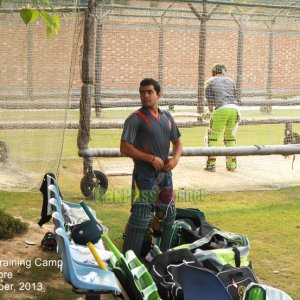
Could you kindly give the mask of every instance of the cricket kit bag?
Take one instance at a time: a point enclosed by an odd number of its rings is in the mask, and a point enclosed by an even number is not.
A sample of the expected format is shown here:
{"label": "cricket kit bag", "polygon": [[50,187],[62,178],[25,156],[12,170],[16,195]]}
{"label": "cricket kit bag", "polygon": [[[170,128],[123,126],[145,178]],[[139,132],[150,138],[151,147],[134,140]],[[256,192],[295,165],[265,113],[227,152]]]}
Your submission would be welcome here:
{"label": "cricket kit bag", "polygon": [[193,266],[200,268],[204,266],[197,261],[190,250],[186,249],[179,249],[181,250],[167,251],[154,257],[150,265],[149,271],[155,282],[157,286],[159,294],[163,300],[184,300],[182,287],[178,279],[180,275],[180,267],[184,265],[188,265]]}
{"label": "cricket kit bag", "polygon": [[252,283],[256,283],[258,282],[256,277],[252,270],[248,267],[243,266],[245,267],[238,267],[236,268],[230,267],[216,274],[216,277],[222,282],[226,289],[229,295],[231,296],[232,300],[241,300],[243,296],[248,285]]}
{"label": "cricket kit bag", "polygon": [[199,262],[200,262],[207,268],[215,272],[219,272],[223,270],[225,265],[229,265],[233,267],[249,266],[250,262],[248,258],[250,249],[250,243],[247,237],[242,235],[237,234],[228,232],[223,232],[216,229],[212,229],[208,234],[201,238],[189,244],[184,244],[173,248],[174,250],[186,248],[192,251],[192,252]]}
{"label": "cricket kit bag", "polygon": [[198,262],[193,254],[187,249],[179,249],[181,250],[167,251],[157,256],[152,260],[150,268],[150,273],[156,283],[161,298],[165,300],[186,300],[199,299],[192,297],[201,295],[201,299],[205,299],[222,300],[226,299],[231,300],[241,300],[247,286],[251,283],[256,283],[257,280],[251,269],[247,267],[234,268],[226,265],[224,270],[218,273],[212,271],[204,267],[203,264]]}
{"label": "cricket kit bag", "polygon": [[[203,212],[198,209],[190,208],[176,208],[176,219],[170,230],[169,239],[164,241],[167,250],[169,249],[182,244],[186,243],[191,242],[184,239],[182,233],[183,227],[189,232],[194,232],[198,228],[203,227],[200,225],[205,223],[205,216]],[[212,228],[206,232],[205,230],[205,234],[209,232]],[[160,247],[160,244],[157,245]]]}

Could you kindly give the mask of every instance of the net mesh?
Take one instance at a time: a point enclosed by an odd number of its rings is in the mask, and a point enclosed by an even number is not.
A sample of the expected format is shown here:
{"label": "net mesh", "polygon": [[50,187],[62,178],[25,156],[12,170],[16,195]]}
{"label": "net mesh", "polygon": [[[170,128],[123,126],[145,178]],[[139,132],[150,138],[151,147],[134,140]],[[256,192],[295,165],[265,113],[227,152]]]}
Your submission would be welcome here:
{"label": "net mesh", "polygon": [[[274,1],[247,2],[248,6],[238,5],[234,2],[230,5],[158,1],[119,1],[114,3],[103,1],[95,1],[94,73],[89,148],[119,148],[122,123],[140,104],[138,90],[139,82],[145,77],[152,77],[159,80],[163,89],[161,108],[171,111],[179,125],[185,147],[203,147],[208,121],[199,122],[202,113],[207,111],[202,85],[211,75],[211,67],[216,63],[226,64],[227,75],[233,79],[237,86],[242,117],[237,139],[238,146],[257,145],[279,145],[285,142],[296,142],[300,131],[299,120],[300,87],[298,50],[300,46],[299,20],[300,2]],[[76,143],[82,82],[82,67],[84,12],[87,2],[61,1],[57,12],[62,23],[58,34],[48,40],[43,24],[32,24],[26,27],[21,21],[16,11],[7,9],[5,0],[0,17],[1,36],[0,60],[2,66],[0,80],[1,125],[0,138],[7,150],[7,161],[1,163],[1,188],[29,189],[39,186],[43,173],[55,170],[62,185],[72,194],[80,194],[80,181],[83,174],[82,159],[78,157]],[[296,174],[300,167],[297,160],[274,155],[262,157],[256,156],[238,157],[238,171],[232,175],[226,172],[225,157],[217,157],[217,173],[211,174],[202,171],[206,164],[206,157],[182,157],[174,173],[174,185],[179,189],[233,190],[250,187],[261,188],[299,184]],[[132,162],[127,158],[106,158],[94,158],[93,168],[109,175],[109,189],[129,188],[131,180]],[[15,10],[23,8],[25,1],[12,6]],[[284,138],[292,136],[296,138],[291,141]],[[218,144],[223,145],[222,136]],[[61,6],[68,7],[67,13]]]}
{"label": "net mesh", "polygon": [[[20,9],[26,7],[26,2],[15,2],[3,1],[0,16],[1,38],[0,62],[2,67],[0,73],[0,103],[1,128],[0,132],[1,148],[1,178],[0,183],[1,189],[26,190],[38,187],[41,183],[42,177],[45,172],[57,172],[63,147],[65,127],[70,99],[70,83],[72,79],[72,69],[73,53],[76,23],[76,14],[70,9],[65,13],[58,12],[61,22],[61,29],[58,35],[47,38],[45,26],[41,20],[36,23],[25,26],[20,17],[19,13]],[[66,1],[66,5],[73,3]]]}

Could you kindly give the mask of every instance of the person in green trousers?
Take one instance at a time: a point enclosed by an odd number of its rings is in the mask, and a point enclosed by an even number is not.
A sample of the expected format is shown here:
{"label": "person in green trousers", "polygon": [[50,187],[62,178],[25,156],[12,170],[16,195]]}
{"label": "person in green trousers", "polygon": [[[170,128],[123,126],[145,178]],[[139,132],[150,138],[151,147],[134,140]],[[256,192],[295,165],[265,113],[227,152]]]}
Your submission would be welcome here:
{"label": "person in green trousers", "polygon": [[[239,119],[239,112],[236,97],[236,91],[234,81],[229,77],[225,76],[226,68],[224,64],[215,64],[212,68],[212,77],[205,82],[205,94],[208,106],[210,117],[210,125],[208,129],[207,140],[207,145],[210,147],[218,145],[218,141],[221,135],[224,133],[224,145],[227,147],[231,147],[236,145],[236,138]],[[226,156],[226,167],[228,171],[235,171],[237,167],[236,157],[232,156]],[[209,156],[207,160],[207,164],[205,168],[205,171],[216,172],[216,156]]]}

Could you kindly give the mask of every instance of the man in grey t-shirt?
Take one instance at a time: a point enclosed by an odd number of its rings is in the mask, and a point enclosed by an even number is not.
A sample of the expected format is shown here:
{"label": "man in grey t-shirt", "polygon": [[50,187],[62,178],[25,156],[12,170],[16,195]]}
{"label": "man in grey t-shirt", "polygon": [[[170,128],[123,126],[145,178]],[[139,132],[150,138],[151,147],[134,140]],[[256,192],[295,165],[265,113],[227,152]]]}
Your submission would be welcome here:
{"label": "man in grey t-shirt", "polygon": [[[225,76],[226,67],[222,64],[215,64],[212,69],[212,77],[205,82],[205,94],[208,105],[209,112],[211,113],[210,124],[208,131],[208,146],[217,146],[220,135],[224,132],[224,144],[228,147],[236,145],[236,137],[239,118],[239,114],[236,97],[236,92],[234,83],[231,78]],[[235,156],[226,156],[226,167],[228,171],[235,171],[237,165]],[[212,172],[216,171],[216,156],[209,156],[205,170]]]}
{"label": "man in grey t-shirt", "polygon": [[[137,256],[141,256],[141,249],[145,233],[149,226],[151,218],[151,212],[155,211],[155,217],[152,223],[153,234],[156,240],[160,241],[159,245],[162,251],[166,251],[169,231],[175,219],[175,207],[173,195],[173,187],[171,170],[177,166],[182,150],[182,144],[180,138],[180,133],[172,117],[168,112],[160,110],[158,106],[161,93],[159,83],[151,78],[146,78],[141,81],[139,90],[142,107],[129,116],[125,122],[121,140],[120,150],[123,155],[131,157],[134,162],[134,167],[132,181],[132,202],[131,215],[128,222],[123,249],[124,254],[127,250],[133,250]],[[169,158],[170,143],[173,143],[173,156]]]}

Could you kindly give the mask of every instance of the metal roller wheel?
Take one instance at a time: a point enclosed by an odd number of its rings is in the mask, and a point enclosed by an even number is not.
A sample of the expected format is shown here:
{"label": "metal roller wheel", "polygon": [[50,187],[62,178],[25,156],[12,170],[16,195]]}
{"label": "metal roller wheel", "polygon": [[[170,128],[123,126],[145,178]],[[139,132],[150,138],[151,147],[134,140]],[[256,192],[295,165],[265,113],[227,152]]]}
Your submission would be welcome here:
{"label": "metal roller wheel", "polygon": [[100,196],[104,195],[108,187],[108,180],[107,176],[103,173],[99,171],[96,170],[91,172],[93,173],[88,173],[81,179],[80,186],[82,194],[88,199],[94,199],[94,189],[99,187],[99,192],[98,196]]}

